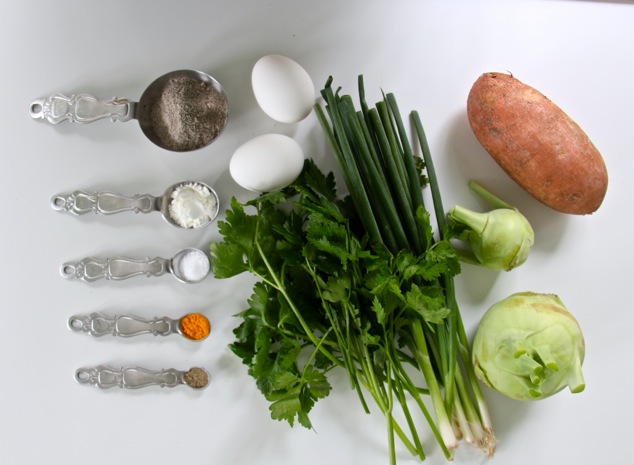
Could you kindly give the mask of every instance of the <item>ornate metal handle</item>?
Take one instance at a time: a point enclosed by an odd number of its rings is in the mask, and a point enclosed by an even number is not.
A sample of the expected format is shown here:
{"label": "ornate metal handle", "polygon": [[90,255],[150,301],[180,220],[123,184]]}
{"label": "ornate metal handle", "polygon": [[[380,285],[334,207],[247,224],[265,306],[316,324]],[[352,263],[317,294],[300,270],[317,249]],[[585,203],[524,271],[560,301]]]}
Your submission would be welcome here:
{"label": "ornate metal handle", "polygon": [[51,205],[54,210],[70,213],[74,215],[82,215],[91,212],[97,214],[108,215],[128,211],[132,211],[136,213],[148,213],[160,210],[160,203],[158,198],[148,194],[139,194],[131,196],[127,196],[107,191],[101,192],[89,192],[77,190],[71,193],[58,194],[51,198]]}
{"label": "ornate metal handle", "polygon": [[57,124],[64,121],[84,123],[89,123],[101,119],[108,118],[113,121],[120,121],[124,122],[134,118],[136,109],[136,103],[122,98],[114,98],[110,100],[103,100],[89,94],[80,94],[69,96],[57,93],[45,98],[33,100],[29,107],[31,117],[35,119],[44,119],[53,124]]}
{"label": "ornate metal handle", "polygon": [[77,262],[68,262],[62,265],[61,270],[62,276],[68,279],[77,279],[88,282],[95,281],[99,279],[116,280],[121,280],[140,275],[146,275],[147,277],[158,276],[171,272],[171,260],[160,258],[131,259],[127,258],[109,258],[101,259],[93,257],[89,257]]}
{"label": "ornate metal handle", "polygon": [[131,315],[107,315],[98,312],[94,312],[88,315],[75,315],[70,318],[68,324],[70,329],[74,331],[86,333],[93,336],[100,337],[109,334],[122,337],[130,337],[145,334],[149,334],[165,336],[179,332],[179,320],[175,320],[167,317],[159,318],[147,319]]}
{"label": "ornate metal handle", "polygon": [[[205,388],[208,382],[208,373],[201,368],[193,368],[187,372],[171,369],[167,369],[156,371],[146,369],[138,367],[131,367],[115,368],[105,365],[98,365],[100,366],[89,368],[80,368],[75,373],[75,379],[80,383],[93,385],[102,389],[106,389],[114,387],[133,389],[137,389],[149,386],[174,387],[184,384],[194,388]],[[197,378],[195,383],[188,380],[188,374],[196,369]]]}

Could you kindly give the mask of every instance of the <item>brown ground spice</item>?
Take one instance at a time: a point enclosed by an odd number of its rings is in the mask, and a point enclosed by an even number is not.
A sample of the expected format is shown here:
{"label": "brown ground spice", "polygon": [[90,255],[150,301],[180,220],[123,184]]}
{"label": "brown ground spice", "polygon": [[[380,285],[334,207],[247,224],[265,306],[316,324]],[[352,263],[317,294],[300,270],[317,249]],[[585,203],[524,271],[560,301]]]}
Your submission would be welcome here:
{"label": "brown ground spice", "polygon": [[223,130],[227,122],[228,108],[226,96],[215,88],[209,83],[186,76],[180,76],[168,80],[151,110],[150,115],[152,127],[165,148],[175,151],[188,151],[197,149],[205,146],[212,142]]}
{"label": "brown ground spice", "polygon": [[207,373],[203,368],[194,367],[187,371],[184,375],[184,380],[186,384],[193,388],[202,388],[208,385],[209,381],[209,377]]}

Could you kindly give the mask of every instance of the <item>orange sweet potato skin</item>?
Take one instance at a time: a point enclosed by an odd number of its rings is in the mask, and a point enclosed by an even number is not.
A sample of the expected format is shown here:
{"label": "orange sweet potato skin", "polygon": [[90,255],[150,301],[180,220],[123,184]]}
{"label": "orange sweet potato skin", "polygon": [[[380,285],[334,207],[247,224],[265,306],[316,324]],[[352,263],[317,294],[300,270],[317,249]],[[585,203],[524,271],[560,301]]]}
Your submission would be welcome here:
{"label": "orange sweet potato skin", "polygon": [[566,113],[541,93],[510,75],[501,73],[485,73],[476,80],[469,93],[467,103],[467,112],[470,125],[476,137],[488,153],[509,176],[535,198],[553,209],[562,213],[583,215],[593,213],[600,207],[606,194],[608,182],[607,170],[603,158],[586,134]]}

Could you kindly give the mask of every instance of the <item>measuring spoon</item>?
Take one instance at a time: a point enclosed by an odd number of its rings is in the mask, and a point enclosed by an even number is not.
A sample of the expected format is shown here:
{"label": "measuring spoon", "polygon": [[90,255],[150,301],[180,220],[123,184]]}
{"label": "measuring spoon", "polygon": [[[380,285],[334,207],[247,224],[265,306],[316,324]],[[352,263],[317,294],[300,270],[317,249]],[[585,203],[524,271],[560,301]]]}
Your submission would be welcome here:
{"label": "measuring spoon", "polygon": [[199,283],[210,273],[210,265],[208,256],[201,250],[194,248],[186,248],[177,252],[172,259],[158,258],[133,259],[124,257],[116,258],[104,258],[88,257],[76,262],[68,262],[63,264],[60,269],[61,275],[67,279],[74,279],[91,282],[101,279],[112,280],[121,280],[140,275],[150,276],[160,276],[170,272],[178,280],[185,283]]}
{"label": "measuring spoon", "polygon": [[[219,82],[207,74],[193,70],[176,70],[168,73],[154,80],[143,93],[138,103],[125,98],[101,99],[93,95],[84,93],[68,96],[58,93],[46,97],[33,100],[28,107],[32,119],[43,119],[54,125],[64,121],[84,123],[88,123],[107,118],[113,121],[125,122],[133,119],[137,119],[144,134],[151,142],[164,149],[177,152],[197,150],[210,144],[223,132],[228,120],[228,104],[225,92]],[[187,80],[202,84],[200,88],[186,88],[184,84]],[[170,98],[165,110],[161,102]],[[175,137],[175,131],[184,129],[188,129]],[[175,87],[178,92],[173,94]]]}
{"label": "measuring spoon", "polygon": [[[99,312],[82,315],[74,315],[69,318],[68,323],[69,328],[74,331],[80,333],[85,333],[92,336],[99,337],[110,334],[110,335],[122,337],[131,337],[146,334],[151,334],[155,336],[167,336],[173,334],[179,334],[188,340],[200,341],[204,339],[208,336],[209,332],[203,337],[199,339],[192,339],[184,334],[181,327],[181,322],[186,316],[180,319],[172,319],[167,317],[148,319],[129,314],[115,315],[109,315]],[[207,327],[211,327],[208,320],[203,314],[196,314],[206,321]]]}
{"label": "measuring spoon", "polygon": [[[51,205],[54,210],[69,213],[77,216],[91,212],[95,214],[108,215],[129,211],[136,213],[150,213],[158,210],[167,222],[176,227],[187,229],[197,229],[205,227],[212,223],[219,211],[219,198],[214,189],[202,182],[183,181],[170,186],[159,198],[148,194],[139,194],[128,196],[108,191],[94,192],[89,192],[81,190],[76,190],[70,193],[61,193],[52,197]],[[170,206],[173,200],[171,195],[178,189],[189,185],[197,185],[209,191],[211,198],[204,206],[200,201],[191,207],[191,213],[196,216],[197,224],[193,226],[185,226],[177,222],[170,213]]]}
{"label": "measuring spoon", "polygon": [[130,389],[137,389],[152,386],[168,387],[172,388],[181,385],[186,385],[195,389],[204,389],[209,383],[209,374],[204,368],[194,367],[186,371],[181,371],[171,368],[158,371],[137,367],[128,367],[116,368],[106,365],[99,365],[95,367],[86,367],[76,370],[75,378],[79,383],[93,385],[99,388],[104,389],[115,387]]}

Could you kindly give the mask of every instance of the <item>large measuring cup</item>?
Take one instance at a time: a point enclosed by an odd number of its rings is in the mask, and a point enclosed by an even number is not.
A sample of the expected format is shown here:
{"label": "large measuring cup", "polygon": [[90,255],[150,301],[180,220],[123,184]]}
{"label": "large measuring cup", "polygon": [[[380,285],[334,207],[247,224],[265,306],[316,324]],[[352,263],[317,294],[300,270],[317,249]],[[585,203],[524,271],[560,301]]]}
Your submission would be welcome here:
{"label": "large measuring cup", "polygon": [[45,120],[52,124],[57,124],[65,121],[83,123],[89,123],[103,119],[125,122],[133,119],[137,119],[143,132],[148,139],[161,148],[172,151],[181,152],[196,150],[211,144],[223,131],[228,121],[228,104],[226,94],[220,83],[206,73],[193,70],[176,70],[168,73],[158,78],[149,85],[137,103],[126,98],[101,99],[93,95],[84,93],[69,96],[59,93],[33,100],[30,104],[29,111],[32,118]]}

